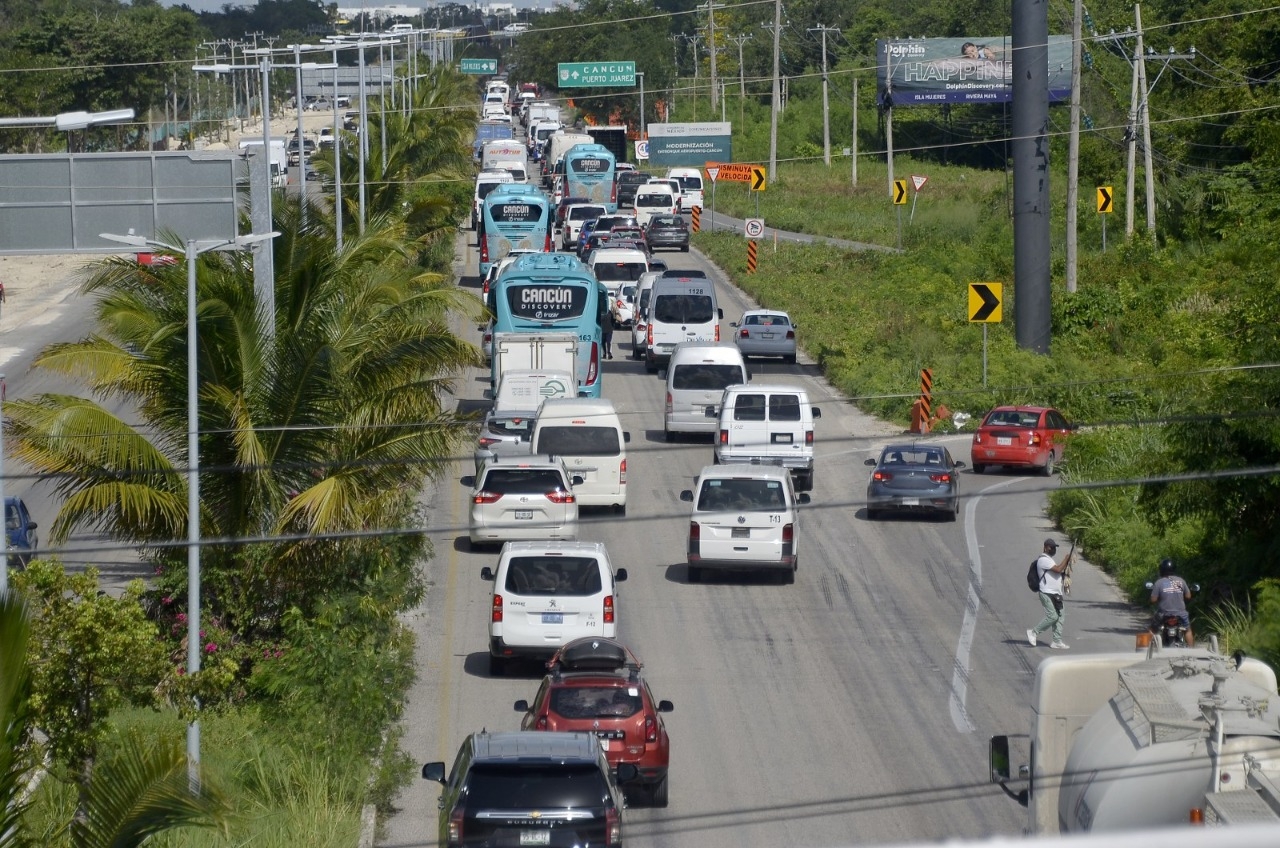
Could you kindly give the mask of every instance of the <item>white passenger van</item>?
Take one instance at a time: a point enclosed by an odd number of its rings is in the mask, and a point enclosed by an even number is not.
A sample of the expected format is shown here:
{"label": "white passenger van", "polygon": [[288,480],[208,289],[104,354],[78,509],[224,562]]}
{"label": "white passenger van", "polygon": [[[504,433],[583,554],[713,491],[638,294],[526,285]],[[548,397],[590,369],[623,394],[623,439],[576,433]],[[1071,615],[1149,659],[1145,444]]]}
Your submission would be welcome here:
{"label": "white passenger van", "polygon": [[508,170],[493,169],[480,171],[476,178],[471,221],[471,230],[477,230],[479,222],[481,205],[489,192],[498,185],[515,182],[513,175]]}
{"label": "white passenger van", "polygon": [[719,308],[713,283],[706,277],[664,276],[655,281],[650,297],[646,335],[646,370],[652,374],[668,361],[678,344],[691,341],[720,342],[719,319],[723,317],[723,311]]}
{"label": "white passenger van", "polygon": [[670,215],[679,214],[679,197],[667,184],[647,183],[638,187],[633,206],[633,213],[640,225],[645,226],[653,215],[663,214]]}
{"label": "white passenger van", "polygon": [[717,420],[708,416],[708,411],[716,414],[727,386],[746,383],[750,377],[744,358],[736,345],[729,343],[686,342],[677,345],[668,364],[664,421],[664,435],[667,442],[674,441],[676,433],[716,433]]}
{"label": "white passenger van", "polygon": [[641,276],[637,282],[632,329],[632,358],[639,360],[644,358],[647,342],[647,324],[648,306],[655,281],[662,275],[662,271],[652,270]]}
{"label": "white passenger van", "polygon": [[539,408],[531,439],[533,452],[553,455],[561,458],[570,474],[582,478],[582,484],[575,483],[574,490],[580,504],[586,506],[611,506],[622,515],[626,507],[627,458],[625,445],[630,439],[630,433],[624,431],[614,406],[608,399],[580,398],[551,398],[543,401]]}
{"label": "white passenger van", "polygon": [[703,208],[704,203],[704,185],[701,171],[696,168],[670,168],[667,172],[667,178],[677,180],[681,188],[681,208],[686,211],[695,207]]}
{"label": "white passenger van", "polygon": [[615,638],[618,608],[616,583],[627,580],[626,568],[615,572],[604,544],[597,542],[518,542],[505,543],[495,571],[486,566],[481,571],[482,579],[494,582],[490,605],[489,638],[489,669],[491,677],[503,675],[509,662],[519,658],[548,659],[567,642],[586,636]]}
{"label": "white passenger van", "polygon": [[718,464],[753,463],[779,465],[791,471],[799,491],[809,491],[813,488],[815,420],[821,417],[821,409],[812,406],[804,389],[786,385],[753,384],[731,386],[725,389],[717,415],[718,425],[714,455]]}
{"label": "white passenger van", "polygon": [[641,276],[649,271],[649,263],[647,254],[641,250],[629,248],[617,248],[604,246],[591,251],[588,260],[588,267],[598,280],[608,288],[611,294],[616,293],[622,283],[638,281]]}

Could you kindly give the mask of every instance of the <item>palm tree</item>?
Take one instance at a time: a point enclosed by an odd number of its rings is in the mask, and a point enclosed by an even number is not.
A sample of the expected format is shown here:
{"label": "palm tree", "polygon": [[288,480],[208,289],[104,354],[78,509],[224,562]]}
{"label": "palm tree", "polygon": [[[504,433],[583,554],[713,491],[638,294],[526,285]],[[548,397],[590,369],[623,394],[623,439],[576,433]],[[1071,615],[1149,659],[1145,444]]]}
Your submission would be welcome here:
{"label": "palm tree", "polygon": [[[299,233],[296,207],[281,206],[277,215],[275,328],[271,334],[255,296],[250,265],[237,254],[206,253],[198,259],[199,383],[202,535],[213,540],[289,536],[256,553],[250,569],[241,546],[211,545],[202,550],[202,567],[210,604],[227,615],[226,626],[270,630],[290,604],[305,610],[330,587],[362,585],[364,564],[344,544],[315,537],[401,527],[409,498],[459,450],[470,422],[447,409],[447,398],[462,367],[480,363],[479,351],[449,330],[450,315],[478,310],[476,298],[434,275],[414,271],[401,225],[382,217],[338,253],[324,224]],[[84,381],[94,398],[51,394],[7,403],[17,457],[54,480],[64,502],[50,533],[56,545],[80,528],[92,528],[138,546],[186,538],[186,277],[182,266],[145,268],[125,259],[107,259],[86,279],[85,292],[100,295],[97,332],[80,341],[54,345],[42,352],[35,364]],[[122,397],[135,409],[125,418],[110,411],[101,401]],[[173,563],[175,554],[151,553],[154,560]]]}
{"label": "palm tree", "polygon": [[[225,831],[231,807],[217,790],[202,781],[193,791],[185,755],[175,742],[146,742],[133,736],[96,768],[77,817],[64,826],[74,848],[124,848],[141,845],[156,834],[182,827],[217,827]],[[0,831],[0,848],[25,848],[43,842],[22,828],[29,804],[26,792],[32,768],[39,767],[32,742],[31,677],[27,656],[30,627],[26,603],[17,592],[0,592]]]}

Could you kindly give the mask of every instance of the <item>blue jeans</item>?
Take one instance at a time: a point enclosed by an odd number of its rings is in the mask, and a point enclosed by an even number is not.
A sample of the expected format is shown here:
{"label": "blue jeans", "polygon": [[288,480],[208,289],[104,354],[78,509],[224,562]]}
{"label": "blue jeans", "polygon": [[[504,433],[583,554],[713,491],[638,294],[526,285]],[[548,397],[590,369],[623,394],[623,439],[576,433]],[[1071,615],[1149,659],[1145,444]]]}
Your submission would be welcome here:
{"label": "blue jeans", "polygon": [[1039,634],[1052,628],[1053,632],[1052,637],[1055,642],[1062,642],[1063,629],[1065,617],[1065,604],[1062,610],[1056,609],[1054,605],[1054,596],[1041,592],[1039,598],[1045,613],[1045,617],[1034,629],[1035,634]]}

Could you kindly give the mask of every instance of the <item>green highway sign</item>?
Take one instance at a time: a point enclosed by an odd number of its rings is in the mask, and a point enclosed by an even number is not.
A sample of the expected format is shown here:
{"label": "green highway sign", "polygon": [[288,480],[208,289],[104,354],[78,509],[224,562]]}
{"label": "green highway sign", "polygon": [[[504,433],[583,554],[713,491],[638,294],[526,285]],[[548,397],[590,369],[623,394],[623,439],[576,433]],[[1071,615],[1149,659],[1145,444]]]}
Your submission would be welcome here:
{"label": "green highway sign", "polygon": [[636,86],[635,62],[630,61],[623,62],[579,62],[558,64],[557,82],[559,88],[588,87]]}
{"label": "green highway sign", "polygon": [[474,59],[464,58],[460,60],[460,73],[469,74],[490,75],[496,73],[498,64],[497,59]]}

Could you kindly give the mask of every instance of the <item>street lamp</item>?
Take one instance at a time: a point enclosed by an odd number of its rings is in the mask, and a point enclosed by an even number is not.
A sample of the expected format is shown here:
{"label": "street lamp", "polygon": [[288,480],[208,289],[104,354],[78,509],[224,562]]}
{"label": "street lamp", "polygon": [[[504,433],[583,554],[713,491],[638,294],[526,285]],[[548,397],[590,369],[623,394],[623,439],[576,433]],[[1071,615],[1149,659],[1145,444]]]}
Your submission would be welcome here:
{"label": "street lamp", "polygon": [[0,127],[43,126],[52,126],[61,131],[83,130],[91,126],[122,123],[134,120],[135,110],[130,107],[100,112],[73,111],[45,117],[0,117]]}
{"label": "street lamp", "polygon": [[[99,238],[135,247],[155,247],[176,254],[185,254],[187,263],[187,295],[188,329],[187,337],[188,477],[188,674],[196,674],[200,669],[200,556],[198,423],[196,258],[201,254],[216,250],[236,250],[279,236],[277,231],[240,236],[234,239],[208,240],[188,239],[183,247],[133,234],[123,235],[100,233]],[[200,757],[200,737],[198,711],[189,724],[187,732],[187,751],[190,779],[193,787],[197,785],[196,771]],[[268,315],[268,320],[274,324],[274,315]]]}

